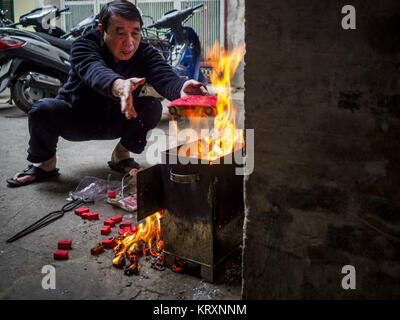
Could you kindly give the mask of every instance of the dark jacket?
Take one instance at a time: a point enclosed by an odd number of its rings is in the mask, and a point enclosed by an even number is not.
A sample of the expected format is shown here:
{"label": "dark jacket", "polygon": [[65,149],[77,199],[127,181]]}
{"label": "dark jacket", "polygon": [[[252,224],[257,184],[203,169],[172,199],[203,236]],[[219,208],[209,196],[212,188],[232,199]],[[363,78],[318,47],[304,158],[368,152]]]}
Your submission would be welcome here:
{"label": "dark jacket", "polygon": [[[99,30],[94,30],[82,36],[75,41],[72,46],[70,59],[71,67],[68,80],[59,91],[57,98],[65,100],[71,104],[73,108],[80,108],[84,113],[88,112],[98,114],[98,112],[105,111],[112,106],[120,103],[118,98],[113,97],[111,91],[112,84],[117,78],[127,79],[133,77],[145,77],[147,83],[151,84],[156,90],[160,94],[169,100],[173,100],[180,97],[180,91],[185,80],[181,79],[163,59],[159,53],[148,43],[141,41],[137,50],[132,58],[126,61],[116,63],[112,55],[107,48]],[[140,93],[140,87],[133,92],[133,96],[135,97]]]}

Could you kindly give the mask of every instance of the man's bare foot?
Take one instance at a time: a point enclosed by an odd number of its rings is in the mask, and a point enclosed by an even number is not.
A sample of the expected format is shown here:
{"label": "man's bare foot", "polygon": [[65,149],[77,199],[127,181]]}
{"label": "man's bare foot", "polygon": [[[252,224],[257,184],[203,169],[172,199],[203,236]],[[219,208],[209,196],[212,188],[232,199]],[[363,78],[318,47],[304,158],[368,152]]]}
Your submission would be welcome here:
{"label": "man's bare foot", "polygon": [[[56,156],[54,156],[48,160],[45,161],[40,163],[33,164],[34,166],[39,168],[45,171],[49,172],[55,169],[56,167]],[[31,175],[29,175],[18,177],[19,173],[18,173],[12,178],[16,181],[23,183],[27,182],[32,181],[36,178],[35,177]]]}

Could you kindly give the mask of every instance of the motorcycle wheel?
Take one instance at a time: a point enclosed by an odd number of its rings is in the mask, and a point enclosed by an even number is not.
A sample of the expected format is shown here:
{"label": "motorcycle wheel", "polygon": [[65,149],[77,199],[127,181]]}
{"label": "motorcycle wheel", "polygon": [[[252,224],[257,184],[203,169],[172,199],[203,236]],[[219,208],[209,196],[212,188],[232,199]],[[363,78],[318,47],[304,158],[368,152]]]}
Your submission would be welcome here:
{"label": "motorcycle wheel", "polygon": [[24,79],[26,78],[26,74],[20,74],[16,79],[14,83],[11,88],[11,97],[16,106],[21,110],[26,113],[28,113],[33,104],[40,99],[47,97],[43,90],[30,87],[26,85]]}

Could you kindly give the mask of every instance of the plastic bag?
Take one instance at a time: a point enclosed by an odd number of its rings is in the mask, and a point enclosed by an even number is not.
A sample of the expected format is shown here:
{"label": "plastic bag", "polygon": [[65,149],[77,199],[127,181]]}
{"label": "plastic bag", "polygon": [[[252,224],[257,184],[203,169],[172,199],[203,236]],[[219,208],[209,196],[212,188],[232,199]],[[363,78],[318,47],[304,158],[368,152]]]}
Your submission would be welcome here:
{"label": "plastic bag", "polygon": [[[108,191],[113,191],[117,194],[120,194],[122,189],[122,185],[121,181],[110,181],[110,174],[107,180],[96,178],[97,177],[86,176],[82,179],[78,185],[75,190],[69,193],[70,199],[74,199],[99,200],[107,198]],[[136,180],[131,177],[125,177],[123,186],[124,188],[124,194],[131,194],[136,192]]]}
{"label": "plastic bag", "polygon": [[102,179],[97,179],[99,178],[89,176],[85,176],[80,182],[74,191],[69,192],[70,199],[81,199],[92,200],[99,199],[107,197],[107,181]]}

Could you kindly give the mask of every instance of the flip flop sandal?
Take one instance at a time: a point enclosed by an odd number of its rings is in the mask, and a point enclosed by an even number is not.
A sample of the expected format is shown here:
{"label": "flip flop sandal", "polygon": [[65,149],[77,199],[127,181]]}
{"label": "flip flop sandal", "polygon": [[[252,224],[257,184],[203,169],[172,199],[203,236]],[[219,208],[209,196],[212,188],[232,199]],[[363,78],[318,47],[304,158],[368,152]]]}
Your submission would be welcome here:
{"label": "flip flop sandal", "polygon": [[[114,170],[123,174],[129,173],[128,172],[132,169],[140,169],[140,165],[132,158],[128,158],[130,159],[121,160],[120,162],[116,163],[115,163],[111,161],[108,162],[109,167]],[[126,171],[127,168],[130,168],[130,170]]]}
{"label": "flip flop sandal", "polygon": [[21,177],[30,175],[35,177],[35,179],[29,181],[23,182],[19,182],[15,180],[13,179],[15,178],[8,179],[7,182],[8,183],[10,187],[18,187],[30,184],[35,182],[40,181],[53,176],[59,175],[58,171],[60,170],[57,168],[51,171],[46,171],[31,164],[30,163],[27,168],[20,172],[17,177]]}

